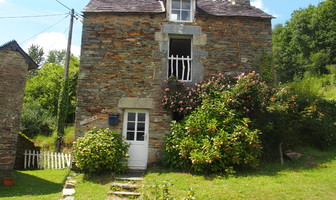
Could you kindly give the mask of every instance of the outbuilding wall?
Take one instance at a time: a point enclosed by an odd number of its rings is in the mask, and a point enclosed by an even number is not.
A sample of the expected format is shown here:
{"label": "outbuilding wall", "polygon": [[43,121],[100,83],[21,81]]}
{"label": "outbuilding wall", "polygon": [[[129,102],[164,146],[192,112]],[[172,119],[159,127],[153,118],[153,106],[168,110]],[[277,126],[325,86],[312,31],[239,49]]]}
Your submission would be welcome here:
{"label": "outbuilding wall", "polygon": [[14,165],[16,151],[17,137],[19,130],[19,118],[21,113],[22,107],[22,103],[24,94],[24,90],[28,68],[28,64],[26,63],[24,58],[19,52],[11,50],[10,46],[9,48],[0,50],[0,111],[1,115],[0,124],[0,176],[4,173],[6,173],[12,170]]}

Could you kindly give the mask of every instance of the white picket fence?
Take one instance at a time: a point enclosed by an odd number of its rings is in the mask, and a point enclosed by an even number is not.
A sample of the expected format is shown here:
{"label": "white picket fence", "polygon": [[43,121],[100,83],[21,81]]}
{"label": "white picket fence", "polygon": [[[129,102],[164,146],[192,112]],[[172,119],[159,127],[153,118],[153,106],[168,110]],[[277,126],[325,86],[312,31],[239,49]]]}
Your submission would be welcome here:
{"label": "white picket fence", "polygon": [[24,169],[32,169],[30,168],[37,169],[63,169],[71,166],[71,154],[58,153],[52,152],[41,152],[33,150],[33,151],[29,150],[25,150],[24,157]]}

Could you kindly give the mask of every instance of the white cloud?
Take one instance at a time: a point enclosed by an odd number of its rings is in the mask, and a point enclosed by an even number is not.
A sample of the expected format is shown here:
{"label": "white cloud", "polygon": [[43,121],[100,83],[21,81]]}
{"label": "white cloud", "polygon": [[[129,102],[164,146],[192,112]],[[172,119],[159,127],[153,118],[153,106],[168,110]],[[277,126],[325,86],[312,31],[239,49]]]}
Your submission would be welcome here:
{"label": "white cloud", "polygon": [[[36,38],[29,41],[25,44],[23,48],[24,48],[27,53],[29,48],[32,44],[37,45],[38,45],[43,48],[46,56],[50,50],[66,50],[67,46],[67,38],[64,34],[56,32],[50,32],[48,33],[43,33],[37,36]],[[71,53],[75,55],[75,56],[79,56],[80,54],[80,47],[76,45],[72,45],[71,48]]]}
{"label": "white cloud", "polygon": [[260,9],[264,9],[263,6],[263,1],[261,0],[253,0],[255,1],[251,1],[251,5],[255,7]]}
{"label": "white cloud", "polygon": [[266,8],[264,5],[263,0],[253,0],[252,2],[251,0],[251,5],[262,10],[267,13],[273,15],[275,17],[279,17],[280,15],[273,13],[271,13],[270,9]]}
{"label": "white cloud", "polygon": [[0,3],[5,3],[6,0],[0,0]]}

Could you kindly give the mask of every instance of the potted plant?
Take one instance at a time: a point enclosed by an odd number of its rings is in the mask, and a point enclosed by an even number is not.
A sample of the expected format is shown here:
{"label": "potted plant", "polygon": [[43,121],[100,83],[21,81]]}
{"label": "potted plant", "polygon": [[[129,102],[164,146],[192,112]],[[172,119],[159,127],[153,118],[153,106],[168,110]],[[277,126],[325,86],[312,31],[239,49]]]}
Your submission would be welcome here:
{"label": "potted plant", "polygon": [[3,185],[8,186],[13,186],[14,184],[14,178],[12,173],[6,173],[2,178]]}

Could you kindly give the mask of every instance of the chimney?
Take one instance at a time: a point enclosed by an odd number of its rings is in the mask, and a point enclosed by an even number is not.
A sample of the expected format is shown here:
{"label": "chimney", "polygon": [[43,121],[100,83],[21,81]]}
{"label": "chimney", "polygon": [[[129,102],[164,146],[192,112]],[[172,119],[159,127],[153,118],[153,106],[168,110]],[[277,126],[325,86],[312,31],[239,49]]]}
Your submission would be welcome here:
{"label": "chimney", "polygon": [[233,4],[231,5],[244,6],[250,6],[250,0],[227,0]]}

